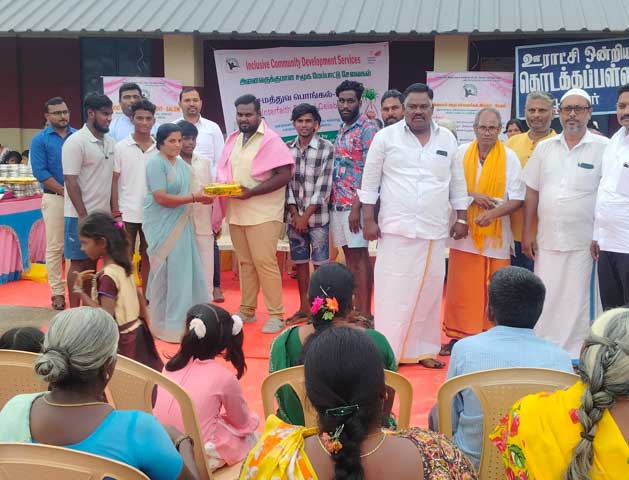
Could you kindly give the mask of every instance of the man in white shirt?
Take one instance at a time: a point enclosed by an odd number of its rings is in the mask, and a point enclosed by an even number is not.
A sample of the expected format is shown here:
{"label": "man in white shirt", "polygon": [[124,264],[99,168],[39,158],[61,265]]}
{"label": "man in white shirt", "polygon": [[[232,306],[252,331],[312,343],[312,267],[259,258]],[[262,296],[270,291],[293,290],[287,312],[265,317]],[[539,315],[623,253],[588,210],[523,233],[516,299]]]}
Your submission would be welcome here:
{"label": "man in white shirt", "polygon": [[[212,204],[193,203],[192,211],[193,227],[197,246],[201,259],[203,267],[211,301],[213,296],[214,252],[213,248],[214,238],[212,227]],[[191,188],[193,192],[200,191],[206,185],[213,182],[213,178],[210,164],[206,157],[201,156],[195,153],[198,130],[193,124],[185,120],[181,120],[176,124],[181,128],[182,142],[181,157],[190,165],[192,173]]]}
{"label": "man in white shirt", "polygon": [[89,214],[96,211],[110,212],[111,186],[113,171],[113,158],[115,141],[107,135],[113,112],[111,100],[107,96],[95,93],[87,95],[83,104],[86,120],[85,125],[67,139],[62,148],[62,164],[64,180],[64,257],[70,260],[70,267],[67,272],[67,281],[71,309],[80,305],[80,288],[74,288],[75,272],[95,269],[96,262],[88,258],[81,248],[78,232],[79,222]]}
{"label": "man in white shirt", "polygon": [[461,165],[464,172],[468,193],[472,200],[467,211],[470,234],[468,238],[457,240],[448,239],[445,244],[450,250],[448,267],[443,330],[452,340],[442,348],[442,354],[449,354],[456,340],[488,330],[491,326],[486,314],[487,306],[487,287],[493,272],[510,265],[510,258],[513,247],[513,238],[510,223],[510,214],[522,206],[525,195],[525,187],[520,178],[521,168],[518,156],[498,139],[502,123],[500,113],[494,108],[483,108],[476,113],[473,126],[476,138],[473,142],[460,146],[454,160]]}
{"label": "man in white shirt", "polygon": [[[573,359],[578,358],[583,341],[588,332],[590,324],[598,314],[600,305],[597,280],[590,248],[593,236],[595,202],[600,179],[603,153],[609,140],[588,131],[587,124],[592,112],[591,99],[585,90],[571,89],[561,98],[559,112],[563,133],[538,143],[523,172],[523,179],[527,185],[522,243],[522,251],[535,261],[535,272],[543,281],[547,289],[546,299],[543,311],[535,330],[538,336],[555,342],[568,351]],[[538,228],[537,239],[533,238],[532,227],[536,211],[538,218]]]}
{"label": "man in white shirt", "polygon": [[598,261],[598,270],[602,305],[604,310],[629,305],[629,84],[625,84],[618,90],[617,111],[617,118],[622,127],[612,138],[604,153],[602,163],[602,176],[599,187],[596,206],[592,252],[594,259]]}
{"label": "man in white shirt", "polygon": [[[113,137],[117,143],[125,139],[134,132],[134,127],[131,108],[135,103],[144,98],[141,88],[138,84],[131,82],[123,83],[119,89],[119,104],[122,114],[116,116],[111,122],[109,132],[109,136]],[[154,136],[159,125],[154,123],[150,133]]]}
{"label": "man in white shirt", "polygon": [[[379,239],[375,276],[375,327],[386,336],[399,363],[419,363],[428,368],[441,368],[445,365],[436,358],[440,348],[440,315],[445,269],[445,239],[450,235],[457,239],[467,236],[467,192],[461,164],[454,161],[458,143],[452,134],[432,121],[432,90],[424,84],[417,83],[408,87],[404,93],[404,119],[379,131],[375,136],[367,154],[359,197],[364,213],[363,237],[368,240]],[[448,224],[449,206],[456,210],[457,221],[450,230]],[[381,205],[376,224],[375,205],[379,198]]]}
{"label": "man in white shirt", "polygon": [[[183,116],[174,123],[185,120],[194,125],[198,132],[194,153],[207,159],[211,168],[211,177],[216,179],[217,168],[217,164],[224,146],[224,136],[219,126],[214,122],[201,116],[201,112],[203,103],[197,90],[192,87],[184,87],[180,93],[179,99],[179,103]],[[224,302],[224,296],[220,286],[220,256],[216,242],[216,238],[214,238],[214,255],[215,261],[213,269],[216,273],[213,283],[214,287],[213,293],[213,297],[216,302]],[[219,232],[213,232],[215,235]]]}
{"label": "man in white shirt", "polygon": [[131,107],[132,119],[134,130],[128,137],[117,143],[114,149],[114,164],[112,184],[112,215],[114,219],[123,221],[130,240],[131,254],[135,251],[136,240],[139,235],[139,252],[141,257],[140,272],[143,289],[146,289],[150,268],[149,259],[147,253],[147,243],[142,228],[143,207],[146,194],[146,163],[150,158],[158,153],[155,140],[151,135],[151,130],[155,123],[155,105],[145,99],[141,99]]}

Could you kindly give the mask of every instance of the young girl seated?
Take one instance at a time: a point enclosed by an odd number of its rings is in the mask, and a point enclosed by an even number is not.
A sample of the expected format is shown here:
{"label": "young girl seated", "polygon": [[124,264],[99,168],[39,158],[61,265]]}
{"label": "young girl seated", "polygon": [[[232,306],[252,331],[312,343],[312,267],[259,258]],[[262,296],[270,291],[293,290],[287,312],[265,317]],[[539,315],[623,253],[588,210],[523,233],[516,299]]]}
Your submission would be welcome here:
{"label": "young girl seated", "polygon": [[[186,328],[179,351],[167,362],[163,374],[179,384],[192,397],[211,470],[216,469],[225,464],[232,465],[242,461],[256,441],[255,431],[258,425],[258,416],[248,409],[239,381],[246,368],[243,348],[242,319],[213,304],[194,305],[187,313]],[[160,421],[182,429],[183,422],[178,405],[169,393],[159,387],[157,401],[153,413]],[[220,354],[236,368],[237,375],[213,358]]]}
{"label": "young girl seated", "polygon": [[[108,214],[96,211],[85,218],[79,228],[79,237],[82,249],[91,260],[103,259],[103,269],[94,275],[94,270],[87,270],[77,274],[74,286],[74,292],[81,295],[82,304],[86,306],[101,307],[115,318],[120,332],[118,352],[159,371],[164,367],[156,349],[155,344],[147,323],[147,310],[145,301],[134,280],[129,252],[128,238],[122,222],[117,222]],[[91,295],[86,294],[83,287],[90,279],[92,283]]]}
{"label": "young girl seated", "polygon": [[16,327],[5,332],[0,338],[0,349],[4,349],[24,351],[36,353],[40,353],[44,339],[44,335],[42,331],[34,327]]}

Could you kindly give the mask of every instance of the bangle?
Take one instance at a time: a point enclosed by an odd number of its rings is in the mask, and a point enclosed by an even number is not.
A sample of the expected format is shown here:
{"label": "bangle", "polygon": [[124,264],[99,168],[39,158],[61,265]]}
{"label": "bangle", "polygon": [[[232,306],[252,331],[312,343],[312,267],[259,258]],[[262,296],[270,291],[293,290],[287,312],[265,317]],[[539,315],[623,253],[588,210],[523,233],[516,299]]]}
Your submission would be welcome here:
{"label": "bangle", "polygon": [[185,440],[189,440],[192,448],[193,446],[194,448],[194,441],[191,436],[187,435],[183,435],[177,439],[174,444],[175,447],[177,451],[179,451],[181,443],[185,441]]}
{"label": "bangle", "polygon": [[460,223],[461,224],[466,225],[468,224],[466,220],[462,219],[458,219],[457,218],[456,223]]}

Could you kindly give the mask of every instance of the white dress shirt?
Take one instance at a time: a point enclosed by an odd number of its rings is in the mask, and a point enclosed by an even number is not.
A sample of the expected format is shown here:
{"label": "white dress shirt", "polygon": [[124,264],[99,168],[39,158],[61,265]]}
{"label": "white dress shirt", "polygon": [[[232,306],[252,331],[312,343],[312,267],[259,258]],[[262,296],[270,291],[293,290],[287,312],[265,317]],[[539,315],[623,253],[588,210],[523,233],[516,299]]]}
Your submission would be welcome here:
{"label": "white dress shirt", "polygon": [[[213,182],[213,176],[211,170],[211,166],[206,158],[194,153],[190,164],[192,173],[191,182],[191,192],[195,194],[201,190],[203,186]],[[192,212],[194,232],[197,235],[213,235],[212,224],[211,220],[212,214],[212,205],[207,205],[200,203],[193,203]]]}
{"label": "white dress shirt", "polygon": [[[512,150],[505,147],[506,153],[506,186],[502,201],[513,200],[524,200],[526,191],[526,187],[521,178],[521,165],[517,154]],[[510,222],[510,215],[500,217],[502,233],[502,246],[492,246],[492,240],[486,238],[482,256],[499,259],[509,259],[513,245],[513,237]],[[469,234],[467,238],[456,240],[449,238],[446,241],[446,246],[451,249],[455,249],[466,252],[476,254],[481,254],[475,245],[473,240]],[[463,162],[466,153],[471,144],[471,142],[460,146],[454,160],[460,162],[463,170],[464,168]],[[477,185],[483,169],[479,159],[478,163],[476,183]],[[451,218],[451,224],[456,220],[456,216],[453,211]],[[468,222],[473,222],[474,218],[468,218]]]}
{"label": "white dress shirt", "polygon": [[595,214],[594,240],[598,240],[600,249],[605,251],[629,254],[629,131],[623,127],[613,136],[603,155],[602,166],[602,177],[599,186]]}
{"label": "white dress shirt", "polygon": [[541,249],[567,252],[576,250],[589,249],[593,235],[595,202],[601,174],[602,155],[610,139],[587,131],[579,143],[570,151],[562,134],[545,140],[538,144],[523,171],[523,178],[527,186],[539,192],[538,217],[538,245]]}
{"label": "white dress shirt", "polygon": [[[194,153],[204,157],[210,162],[212,177],[216,179],[216,174],[217,164],[223,149],[224,143],[224,139],[223,134],[218,124],[210,120],[200,116],[198,122],[194,124],[198,131],[196,146]],[[176,120],[175,123],[185,119],[183,117]]]}
{"label": "white dress shirt", "polygon": [[143,223],[143,207],[146,194],[146,162],[158,153],[155,141],[144,153],[139,145],[130,133],[127,138],[117,143],[114,148],[114,164],[113,171],[119,174],[118,185],[118,207],[122,215],[123,221],[131,223]]}
{"label": "white dress shirt", "polygon": [[380,196],[381,202],[378,221],[381,232],[413,238],[419,238],[431,240],[449,237],[448,217],[450,204],[454,210],[465,210],[468,205],[467,189],[461,163],[454,160],[457,149],[457,141],[451,132],[433,122],[431,128],[431,135],[427,145],[422,145],[404,120],[380,130],[375,136],[367,154],[362,180],[361,188],[358,192],[360,201],[365,204],[375,204]]}

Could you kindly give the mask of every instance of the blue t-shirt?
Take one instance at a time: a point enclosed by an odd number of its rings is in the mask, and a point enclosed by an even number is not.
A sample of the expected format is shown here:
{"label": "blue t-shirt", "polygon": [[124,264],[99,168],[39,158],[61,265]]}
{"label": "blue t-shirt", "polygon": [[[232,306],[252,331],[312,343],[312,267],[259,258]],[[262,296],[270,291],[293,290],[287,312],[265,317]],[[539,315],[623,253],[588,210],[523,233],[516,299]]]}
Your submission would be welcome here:
{"label": "blue t-shirt", "polygon": [[113,459],[132,466],[143,472],[153,480],[174,480],[179,476],[184,462],[164,428],[153,416],[143,412],[130,410],[131,411],[112,411],[94,431],[84,440],[76,444],[64,446],[67,448],[85,452]]}

